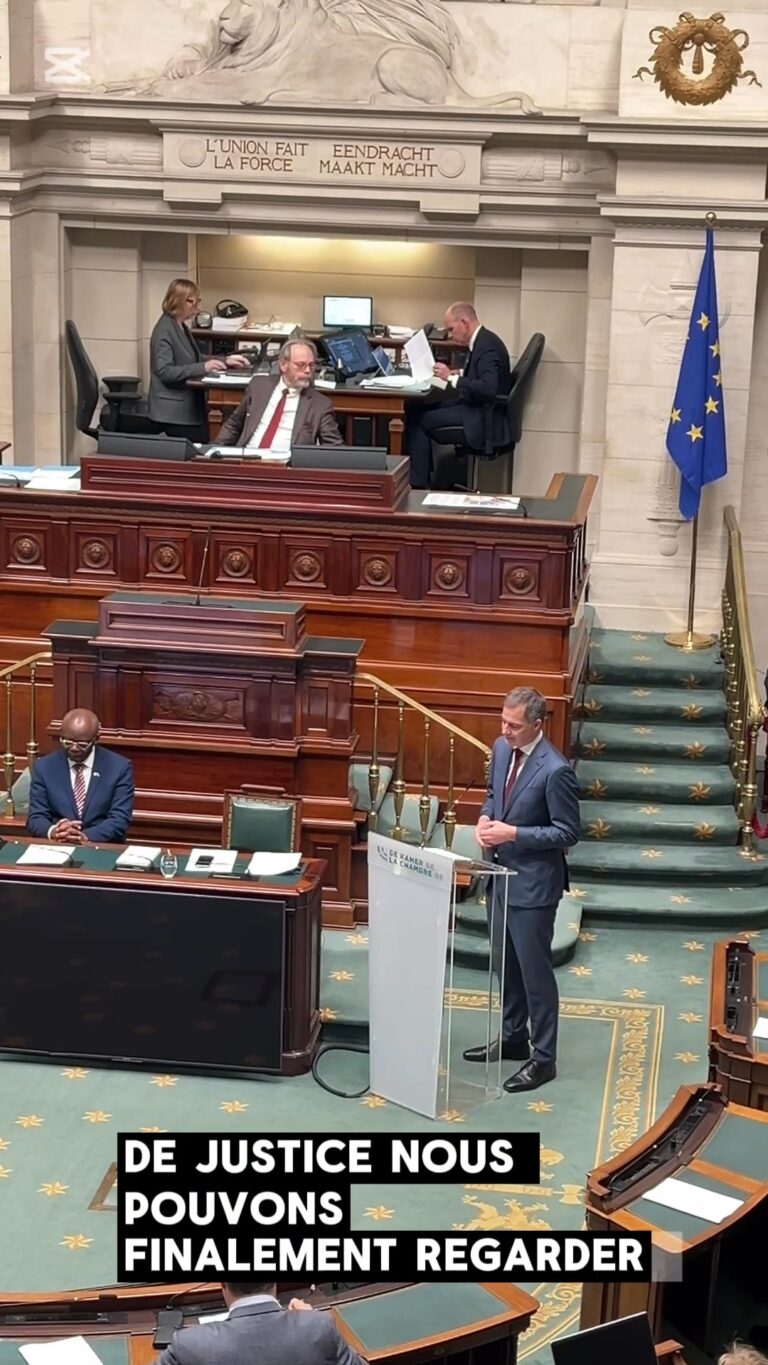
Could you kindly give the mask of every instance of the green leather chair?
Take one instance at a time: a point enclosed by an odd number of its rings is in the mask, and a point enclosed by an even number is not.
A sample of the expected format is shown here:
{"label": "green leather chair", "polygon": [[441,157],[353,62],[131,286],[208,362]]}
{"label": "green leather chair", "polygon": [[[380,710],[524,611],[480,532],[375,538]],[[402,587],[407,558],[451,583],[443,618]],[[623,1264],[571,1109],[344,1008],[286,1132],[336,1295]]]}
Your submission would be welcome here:
{"label": "green leather chair", "polygon": [[[402,814],[402,826],[404,830],[404,842],[420,844],[422,839],[420,819],[419,796],[412,794],[407,794],[404,799]],[[394,795],[388,790],[379,808],[377,833],[390,836],[396,821]],[[426,842],[429,843],[437,822],[438,812],[438,801],[436,797],[430,797],[430,806],[426,834]]]}
{"label": "green leather chair", "polygon": [[[367,763],[355,762],[350,765],[349,774],[349,785],[357,791],[356,809],[362,812],[370,812],[371,806]],[[393,775],[393,767],[382,763],[380,769],[378,789],[374,806],[375,811],[379,810],[384,799]]]}
{"label": "green leather chair", "polygon": [[31,779],[30,769],[26,766],[18,776],[11,787],[11,797],[16,815],[26,815],[28,810]]}
{"label": "green leather chair", "polygon": [[267,794],[256,789],[244,788],[224,793],[224,812],[222,836],[222,846],[244,852],[299,852],[301,824],[301,800],[288,796]]}

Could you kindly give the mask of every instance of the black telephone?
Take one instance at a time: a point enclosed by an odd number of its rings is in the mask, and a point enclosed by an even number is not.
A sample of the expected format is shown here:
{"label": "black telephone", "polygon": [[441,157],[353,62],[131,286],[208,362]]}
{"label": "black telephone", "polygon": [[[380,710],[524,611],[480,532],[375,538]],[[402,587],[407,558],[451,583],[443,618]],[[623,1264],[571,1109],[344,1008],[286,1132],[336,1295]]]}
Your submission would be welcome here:
{"label": "black telephone", "polygon": [[423,329],[428,340],[438,341],[447,339],[447,329],[444,327],[439,327],[432,323],[424,324]]}
{"label": "black telephone", "polygon": [[230,319],[248,315],[248,309],[240,302],[230,299],[223,299],[216,306],[216,315],[221,318]]}

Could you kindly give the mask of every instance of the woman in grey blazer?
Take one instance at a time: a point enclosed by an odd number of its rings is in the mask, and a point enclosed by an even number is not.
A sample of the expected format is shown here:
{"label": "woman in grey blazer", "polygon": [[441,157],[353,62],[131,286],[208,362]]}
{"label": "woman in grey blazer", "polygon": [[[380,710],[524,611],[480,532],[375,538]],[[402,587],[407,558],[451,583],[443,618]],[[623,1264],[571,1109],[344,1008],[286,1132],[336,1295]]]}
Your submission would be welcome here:
{"label": "woman in grey blazer", "polygon": [[191,321],[199,310],[201,300],[197,285],[189,279],[179,278],[170,283],[163,301],[161,317],[154,327],[150,341],[150,375],[148,415],[156,431],[202,443],[209,439],[204,389],[188,387],[187,381],[226,370],[249,368],[249,363],[245,356],[234,354],[230,356],[204,359],[190,330]]}

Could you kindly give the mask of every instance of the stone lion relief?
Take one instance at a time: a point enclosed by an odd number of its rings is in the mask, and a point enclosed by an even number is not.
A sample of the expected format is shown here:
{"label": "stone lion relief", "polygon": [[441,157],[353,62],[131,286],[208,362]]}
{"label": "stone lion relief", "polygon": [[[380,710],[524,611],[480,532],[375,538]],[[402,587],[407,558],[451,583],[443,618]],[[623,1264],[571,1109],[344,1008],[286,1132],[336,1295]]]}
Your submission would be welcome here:
{"label": "stone lion relief", "polygon": [[[200,43],[182,50],[154,79],[130,85],[130,92],[158,98],[221,98],[255,106],[312,102],[349,105],[410,106],[464,106],[502,108],[529,115],[540,114],[528,93],[507,91],[471,94],[455,74],[460,50],[462,72],[475,69],[478,56],[460,33],[443,0],[228,0]],[[128,86],[112,87],[113,93],[129,93]]]}

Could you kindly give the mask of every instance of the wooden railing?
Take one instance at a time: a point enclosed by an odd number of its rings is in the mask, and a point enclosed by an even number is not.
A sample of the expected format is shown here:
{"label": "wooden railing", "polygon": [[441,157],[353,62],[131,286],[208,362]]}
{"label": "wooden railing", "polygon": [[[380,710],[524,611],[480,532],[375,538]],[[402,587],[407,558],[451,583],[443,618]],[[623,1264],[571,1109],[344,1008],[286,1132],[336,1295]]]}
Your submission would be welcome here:
{"label": "wooden railing", "polygon": [[430,789],[430,739],[435,730],[441,730],[448,740],[448,771],[447,794],[442,822],[445,832],[446,848],[451,848],[457,820],[455,793],[455,752],[457,742],[469,746],[482,758],[486,783],[490,772],[491,749],[479,740],[375,675],[358,671],[355,675],[355,688],[361,685],[372,688],[373,700],[371,759],[368,768],[368,777],[371,811],[368,827],[374,832],[377,827],[376,804],[380,782],[379,741],[382,694],[397,703],[397,742],[391,790],[395,808],[395,824],[391,831],[392,838],[403,840],[405,832],[402,822],[402,814],[408,787],[405,771],[405,754],[406,724],[420,725],[423,742],[421,771],[414,783],[420,788],[419,805],[419,819],[422,847],[426,842],[429,826],[432,793]]}
{"label": "wooden railing", "polygon": [[[50,653],[41,651],[0,670],[0,684],[4,684],[5,696],[5,751],[3,757],[3,765],[6,788],[5,816],[14,816],[14,807],[11,791],[16,775],[13,736],[13,708],[15,692],[20,687],[29,687],[29,730],[26,745],[27,765],[33,771],[39,750],[36,735],[36,701],[37,669],[40,662],[50,662]],[[29,675],[26,679],[17,675],[29,668]]]}
{"label": "wooden railing", "polygon": [[729,506],[724,514],[728,535],[728,555],[722,599],[723,626],[722,643],[726,674],[727,720],[731,746],[731,765],[736,784],[736,805],[739,821],[739,842],[742,849],[749,851],[753,844],[753,822],[757,800],[756,769],[758,739],[765,721],[765,709],[758,692],[755,662],[749,618],[741,536],[734,508]]}

